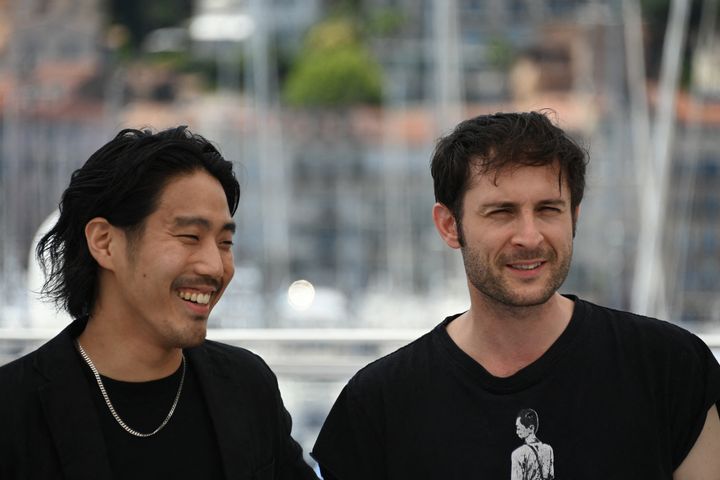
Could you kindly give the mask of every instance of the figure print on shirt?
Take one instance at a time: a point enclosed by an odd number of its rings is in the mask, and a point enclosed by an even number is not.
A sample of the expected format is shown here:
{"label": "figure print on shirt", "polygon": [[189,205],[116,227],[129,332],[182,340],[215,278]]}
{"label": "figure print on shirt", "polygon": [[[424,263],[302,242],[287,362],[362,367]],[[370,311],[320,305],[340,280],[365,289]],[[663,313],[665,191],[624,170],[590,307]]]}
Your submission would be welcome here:
{"label": "figure print on shirt", "polygon": [[554,456],[552,447],[540,441],[537,436],[539,428],[539,417],[536,411],[532,409],[522,409],[518,414],[515,422],[517,435],[524,443],[513,451],[511,457],[511,480],[554,480]]}

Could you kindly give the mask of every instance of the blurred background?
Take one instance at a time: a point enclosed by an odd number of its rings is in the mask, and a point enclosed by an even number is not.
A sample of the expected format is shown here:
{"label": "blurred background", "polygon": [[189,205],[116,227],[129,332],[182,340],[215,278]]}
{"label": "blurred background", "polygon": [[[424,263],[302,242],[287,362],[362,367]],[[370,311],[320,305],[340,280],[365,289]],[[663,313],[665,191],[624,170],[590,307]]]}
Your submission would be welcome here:
{"label": "blurred background", "polygon": [[0,284],[5,300],[0,306],[0,364],[31,350],[65,325],[68,319],[36,298],[42,277],[32,257],[32,243],[51,219],[72,172],[123,127],[162,129],[182,123],[211,140],[236,164],[243,191],[237,216],[236,276],[212,316],[210,337],[249,347],[265,357],[279,376],[282,392],[295,420],[295,434],[307,450],[339,389],[360,366],[402,345],[469,304],[460,254],[446,247],[434,230],[430,213],[434,200],[428,162],[436,139],[466,117],[500,111],[551,109],[560,125],[590,150],[591,162],[570,275],[562,290],[601,304],[665,318],[698,333],[712,345],[720,346],[720,13],[718,0],[137,0],[0,0]]}

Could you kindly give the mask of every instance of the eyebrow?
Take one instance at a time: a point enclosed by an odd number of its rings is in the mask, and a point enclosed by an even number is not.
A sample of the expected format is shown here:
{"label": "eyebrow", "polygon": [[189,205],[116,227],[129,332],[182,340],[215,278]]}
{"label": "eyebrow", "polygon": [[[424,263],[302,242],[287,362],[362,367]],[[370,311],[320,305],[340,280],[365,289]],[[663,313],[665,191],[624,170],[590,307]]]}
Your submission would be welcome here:
{"label": "eyebrow", "polygon": [[[518,204],[514,202],[502,202],[491,202],[482,204],[478,206],[478,211],[485,211],[497,208],[515,208]],[[548,199],[544,200],[540,200],[536,205],[545,206],[566,206],[567,204],[566,200],[562,199]]]}
{"label": "eyebrow", "polygon": [[539,204],[540,205],[560,206],[564,206],[567,205],[567,201],[563,199],[547,199],[549,200],[545,200],[538,202]]}
{"label": "eyebrow", "polygon": [[[175,218],[174,222],[174,226],[179,227],[198,226],[204,229],[209,230],[211,229],[211,222],[207,219],[203,217],[191,216],[181,216]],[[228,231],[235,234],[236,228],[236,224],[232,221],[224,224],[221,229],[223,231]]]}

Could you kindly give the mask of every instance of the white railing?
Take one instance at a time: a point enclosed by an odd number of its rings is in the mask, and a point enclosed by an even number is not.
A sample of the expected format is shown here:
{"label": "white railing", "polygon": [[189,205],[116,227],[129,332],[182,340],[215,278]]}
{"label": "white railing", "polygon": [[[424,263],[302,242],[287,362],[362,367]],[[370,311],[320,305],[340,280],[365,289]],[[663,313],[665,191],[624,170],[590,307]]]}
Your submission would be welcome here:
{"label": "white railing", "polygon": [[[257,342],[270,342],[291,343],[324,342],[353,343],[410,341],[427,332],[429,329],[374,329],[352,328],[344,329],[328,328],[298,329],[276,328],[264,328],[212,329],[208,329],[207,338],[213,340],[234,344],[244,341]],[[0,340],[33,341],[46,341],[58,333],[58,329],[26,328],[0,328]]]}
{"label": "white railing", "polygon": [[[426,333],[429,329],[209,329],[207,338],[230,344],[245,347],[261,355],[279,376],[340,380],[346,379],[368,363],[404,345]],[[0,365],[31,351],[55,335],[58,331],[48,329],[0,328]],[[699,336],[714,352],[720,360],[720,334],[708,334]]]}
{"label": "white railing", "polygon": [[[327,343],[350,344],[378,343],[383,344],[407,343],[428,332],[430,329],[385,329],[349,328],[345,329],[329,328],[294,329],[280,328],[242,328],[238,329],[208,329],[207,339],[233,344],[267,342],[285,344]],[[59,332],[55,329],[19,328],[0,328],[0,341],[47,341]],[[711,348],[720,348],[720,334],[699,334],[698,336]]]}
{"label": "white railing", "polygon": [[[427,329],[241,329],[209,329],[207,338],[213,340],[244,347],[260,355],[273,369],[278,376],[283,376],[329,380],[345,380],[366,364],[400,347],[427,332]],[[0,328],[0,365],[31,351],[57,334],[57,330],[30,328]]]}

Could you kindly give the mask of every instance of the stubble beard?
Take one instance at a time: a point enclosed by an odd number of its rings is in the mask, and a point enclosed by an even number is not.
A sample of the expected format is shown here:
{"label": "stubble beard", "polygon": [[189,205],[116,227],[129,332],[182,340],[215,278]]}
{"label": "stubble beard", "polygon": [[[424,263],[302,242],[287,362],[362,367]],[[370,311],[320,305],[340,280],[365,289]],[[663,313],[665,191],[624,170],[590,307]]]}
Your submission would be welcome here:
{"label": "stubble beard", "polygon": [[194,316],[177,323],[177,319],[164,322],[162,326],[161,334],[164,338],[167,346],[173,348],[190,348],[198,346],[204,342],[207,334],[207,317],[203,316]]}
{"label": "stubble beard", "polygon": [[[553,296],[564,282],[570,269],[572,254],[572,243],[567,250],[561,257],[552,249],[526,252],[521,255],[500,255],[494,265],[479,252],[465,246],[461,248],[462,257],[467,277],[471,285],[487,298],[506,307],[530,307],[544,304]],[[545,285],[536,293],[526,295],[512,288],[503,272],[507,264],[525,260],[533,260],[542,257],[546,262],[545,266],[551,268],[549,279],[545,281]]]}
{"label": "stubble beard", "polygon": [[169,343],[174,347],[183,349],[188,348],[192,348],[201,345],[205,341],[206,335],[206,330],[201,331],[197,330],[198,331],[187,331],[180,333],[176,332],[176,334],[174,338],[169,339]]}

